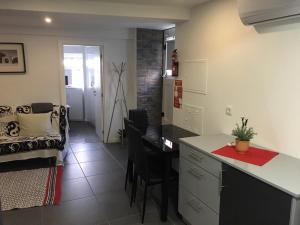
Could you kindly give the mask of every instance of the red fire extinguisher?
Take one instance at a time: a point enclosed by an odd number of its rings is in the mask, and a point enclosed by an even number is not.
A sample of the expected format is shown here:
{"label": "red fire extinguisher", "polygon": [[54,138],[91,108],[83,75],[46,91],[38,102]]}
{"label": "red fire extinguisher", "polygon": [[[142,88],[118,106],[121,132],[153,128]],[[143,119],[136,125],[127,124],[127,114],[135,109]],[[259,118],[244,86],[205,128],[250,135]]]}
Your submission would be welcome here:
{"label": "red fire extinguisher", "polygon": [[172,55],[172,76],[178,76],[178,65],[179,67],[178,63],[178,59],[177,50],[178,49],[173,50]]}

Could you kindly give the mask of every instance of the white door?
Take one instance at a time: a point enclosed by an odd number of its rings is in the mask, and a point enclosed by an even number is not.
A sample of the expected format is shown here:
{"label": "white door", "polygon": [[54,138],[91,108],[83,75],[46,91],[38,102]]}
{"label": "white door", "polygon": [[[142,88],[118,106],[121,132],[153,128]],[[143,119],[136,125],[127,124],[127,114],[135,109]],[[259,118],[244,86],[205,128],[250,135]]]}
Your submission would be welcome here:
{"label": "white door", "polygon": [[85,67],[86,73],[85,71],[86,76],[85,83],[85,104],[86,120],[90,122],[95,128],[97,133],[101,140],[103,139],[102,130],[102,106],[101,83],[101,46],[85,46]]}

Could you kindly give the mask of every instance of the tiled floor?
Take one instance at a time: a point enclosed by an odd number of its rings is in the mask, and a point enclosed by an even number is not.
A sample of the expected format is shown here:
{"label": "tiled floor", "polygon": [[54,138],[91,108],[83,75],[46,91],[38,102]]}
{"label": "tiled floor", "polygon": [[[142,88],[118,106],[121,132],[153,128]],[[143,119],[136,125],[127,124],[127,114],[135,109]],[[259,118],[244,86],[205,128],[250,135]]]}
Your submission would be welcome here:
{"label": "tiled floor", "polygon": [[[140,213],[141,203],[139,195],[136,203],[131,209],[129,206],[129,196],[124,190],[125,164],[126,166],[127,154],[126,149],[119,144],[113,144],[105,145],[99,142],[97,137],[92,127],[85,123],[76,122],[71,124],[70,140],[71,148],[65,162],[62,189],[62,201],[60,205],[56,206],[39,207],[27,209],[6,211],[2,213],[3,225],[133,225],[140,224]],[[159,210],[155,202],[150,198],[147,205],[145,221],[144,225],[156,225],[163,224],[167,225],[174,224],[183,224],[178,218],[170,206],[169,218],[167,222],[161,223],[159,219]]]}

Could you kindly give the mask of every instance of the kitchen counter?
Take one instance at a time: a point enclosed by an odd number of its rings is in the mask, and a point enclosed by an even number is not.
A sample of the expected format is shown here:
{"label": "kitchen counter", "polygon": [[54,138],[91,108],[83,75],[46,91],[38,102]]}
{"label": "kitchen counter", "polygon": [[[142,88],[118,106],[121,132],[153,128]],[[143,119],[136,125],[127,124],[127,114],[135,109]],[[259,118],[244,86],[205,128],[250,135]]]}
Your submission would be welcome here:
{"label": "kitchen counter", "polygon": [[294,158],[290,156],[284,154],[280,154],[267,163],[263,166],[257,166],[236,160],[218,155],[212,153],[212,151],[216,150],[223,147],[235,139],[231,136],[223,134],[219,134],[217,135],[213,135],[192,137],[184,138],[180,139],[181,142],[192,147],[198,151],[205,153],[214,158],[237,169],[258,179],[292,196],[297,199],[300,199],[300,159]]}

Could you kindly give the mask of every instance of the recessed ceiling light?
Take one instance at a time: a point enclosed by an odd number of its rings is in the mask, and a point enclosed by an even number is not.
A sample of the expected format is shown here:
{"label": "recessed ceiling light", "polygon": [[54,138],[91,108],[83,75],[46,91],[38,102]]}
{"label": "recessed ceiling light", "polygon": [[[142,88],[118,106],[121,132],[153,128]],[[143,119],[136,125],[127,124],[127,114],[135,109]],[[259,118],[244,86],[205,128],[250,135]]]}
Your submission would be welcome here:
{"label": "recessed ceiling light", "polygon": [[52,23],[52,19],[49,17],[45,17],[44,20],[46,23]]}

